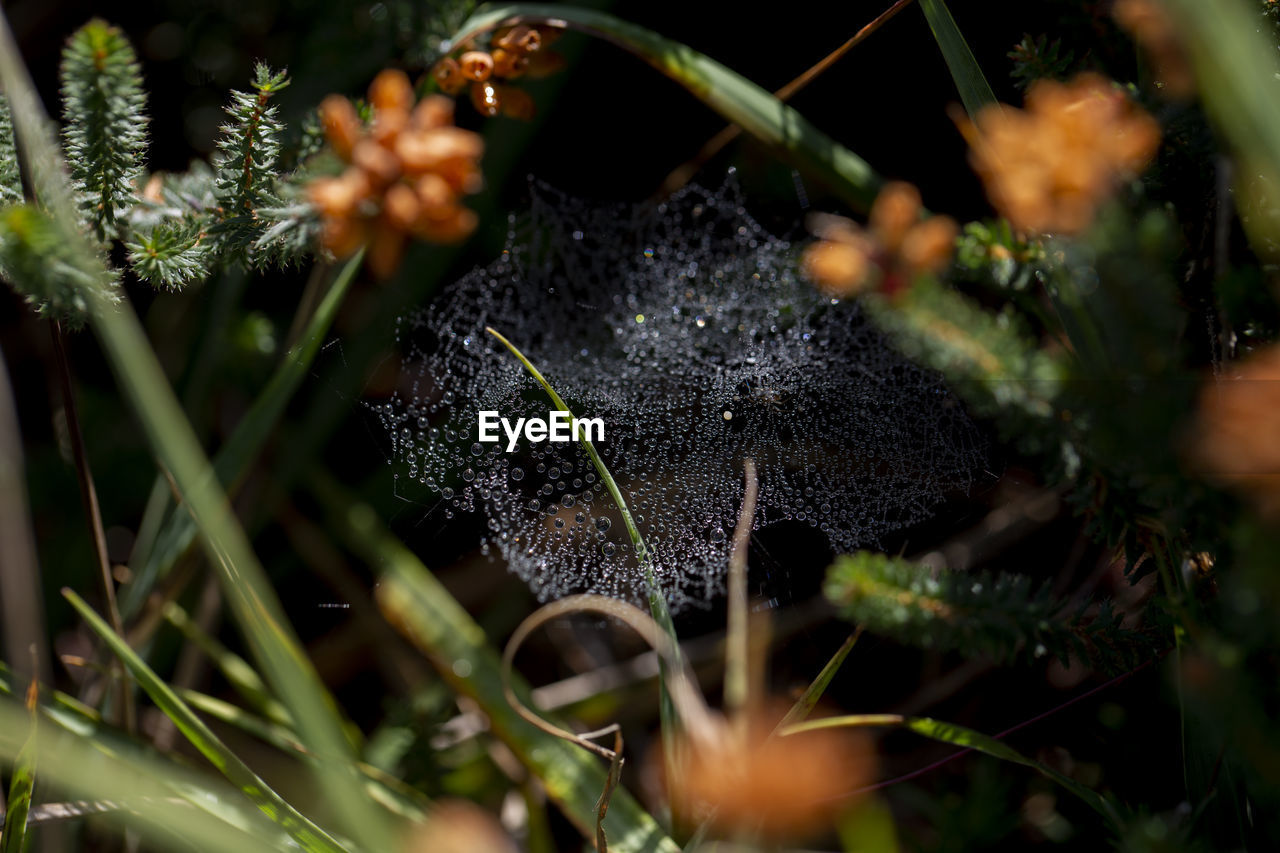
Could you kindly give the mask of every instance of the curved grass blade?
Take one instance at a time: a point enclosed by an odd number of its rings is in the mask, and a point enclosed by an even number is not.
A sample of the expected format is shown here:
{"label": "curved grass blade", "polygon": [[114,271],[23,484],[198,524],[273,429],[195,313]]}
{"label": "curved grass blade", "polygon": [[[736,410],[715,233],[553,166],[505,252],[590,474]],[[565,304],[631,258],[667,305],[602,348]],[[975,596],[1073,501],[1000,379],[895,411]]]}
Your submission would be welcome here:
{"label": "curved grass blade", "polygon": [[[325,509],[331,527],[348,548],[381,573],[376,595],[383,614],[424,652],[455,693],[472,698],[488,717],[490,729],[542,783],[548,795],[585,837],[592,837],[597,816],[593,805],[606,782],[606,771],[587,753],[539,729],[521,717],[505,698],[499,653],[487,643],[484,631],[418,558],[386,529],[371,506],[353,502],[326,473],[314,469],[309,481],[311,493]],[[624,787],[615,791],[603,822],[611,850],[622,853],[676,853],[679,849]],[[526,705],[530,704],[529,687],[516,675],[509,683]]]}
{"label": "curved grass blade", "polygon": [[322,829],[300,813],[274,791],[216,736],[213,732],[98,614],[70,589],[64,589],[63,594],[85,621],[130,671],[140,686],[201,754],[266,815],[281,826],[304,850],[316,853],[345,853],[344,847]]}
{"label": "curved grass blade", "polygon": [[297,722],[299,732],[324,767],[316,778],[345,831],[376,849],[390,849],[395,845],[388,828],[362,792],[338,710],[284,616],[283,609],[179,403],[133,308],[107,285],[115,279],[78,227],[75,204],[58,144],[7,23],[0,14],[0,81],[12,105],[21,156],[32,175],[38,200],[65,232],[68,256],[88,282],[80,289],[94,330],[122,392],[137,415],[159,464],[171,473],[198,529],[211,564],[216,568],[236,621],[266,676]]}
{"label": "curved grass blade", "polygon": [[[283,414],[289,402],[307,375],[344,299],[360,268],[364,253],[361,249],[339,270],[298,340],[287,352],[268,381],[213,459],[213,467],[221,484],[229,489],[245,474]],[[191,544],[197,533],[197,526],[190,514],[180,509],[171,513],[158,534],[142,565],[135,567],[133,580],[125,587],[121,600],[121,612],[126,618],[135,614],[157,581],[162,578]]]}
{"label": "curved grass blade", "polygon": [[831,717],[791,725],[781,731],[783,736],[820,729],[846,727],[900,727],[931,739],[983,753],[992,757],[1031,768],[1057,783],[1087,804],[1115,826],[1119,826],[1120,819],[1113,804],[1101,795],[1059,772],[1041,763],[1028,758],[1002,741],[965,727],[928,718],[907,717],[895,714],[869,714]]}
{"label": "curved grass blade", "polygon": [[966,41],[960,32],[944,0],[918,0],[957,88],[966,111],[972,120],[983,107],[996,104],[997,100]]}
{"label": "curved grass blade", "polygon": [[35,782],[38,723],[38,683],[33,679],[27,691],[25,704],[29,719],[27,737],[15,759],[8,792],[2,830],[0,830],[0,853],[25,853],[27,842],[28,816],[30,811]]}
{"label": "curved grass blade", "polygon": [[539,3],[517,3],[480,10],[461,27],[452,44],[461,44],[480,33],[516,21],[550,24],[578,30],[611,42],[633,54],[690,91],[717,113],[765,144],[784,153],[795,164],[825,184],[857,209],[867,210],[877,194],[881,179],[866,162],[817,128],[803,116],[751,81],[687,46],[595,9]]}
{"label": "curved grass blade", "polygon": [[[669,637],[674,651],[674,658],[678,663],[681,659],[678,641],[670,611],[653,574],[647,548],[619,488],[584,430],[580,435],[579,440],[620,511],[640,565],[644,570],[648,587],[648,601],[652,617]],[[560,396],[528,358],[506,338],[494,329],[486,326],[486,331],[502,343],[520,362],[551,399],[554,406],[572,419],[575,417]],[[678,722],[675,708],[668,691],[669,670],[665,660],[659,659],[659,675],[661,690],[660,713],[664,745],[673,744]],[[680,766],[669,762],[668,767]]]}

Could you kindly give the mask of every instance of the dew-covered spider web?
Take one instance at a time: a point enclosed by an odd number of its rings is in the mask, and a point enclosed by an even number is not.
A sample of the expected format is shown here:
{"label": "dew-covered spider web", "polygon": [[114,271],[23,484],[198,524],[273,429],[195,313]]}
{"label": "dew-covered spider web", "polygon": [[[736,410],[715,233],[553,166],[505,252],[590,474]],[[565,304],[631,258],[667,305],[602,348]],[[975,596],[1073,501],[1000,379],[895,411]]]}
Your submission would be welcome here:
{"label": "dew-covered spider web", "polygon": [[490,409],[509,419],[549,416],[550,400],[511,353],[483,330],[491,325],[528,356],[579,418],[603,418],[605,439],[595,445],[626,499],[649,550],[652,574],[673,610],[709,602],[722,590],[732,532],[743,497],[743,458],[755,459],[761,480],[756,528],[787,519],[820,529],[836,552],[876,545],[885,534],[923,521],[948,492],[967,487],[984,458],[981,435],[938,377],[900,357],[850,302],[832,303],[797,276],[795,248],[769,234],[746,213],[733,181],[719,191],[690,187],[660,206],[598,207],[534,185],[529,215],[519,220],[500,259],[449,286],[428,306],[401,317],[395,334],[403,357],[401,390],[388,402],[371,404],[390,438],[390,461],[400,490],[411,485],[446,514],[481,513],[488,528],[483,550],[499,557],[544,600],[587,591],[640,601],[648,588],[618,509],[579,443],[525,442],[508,454],[505,433],[498,443],[478,443],[478,412]]}

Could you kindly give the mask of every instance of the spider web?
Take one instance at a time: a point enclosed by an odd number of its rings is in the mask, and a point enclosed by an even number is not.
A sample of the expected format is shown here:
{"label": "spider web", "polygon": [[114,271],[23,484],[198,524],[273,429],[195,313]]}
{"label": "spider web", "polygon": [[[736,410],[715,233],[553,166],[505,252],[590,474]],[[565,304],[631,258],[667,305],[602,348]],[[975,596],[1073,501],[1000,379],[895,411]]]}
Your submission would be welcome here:
{"label": "spider web", "polygon": [[899,356],[851,303],[828,300],[797,277],[794,247],[768,233],[746,213],[733,180],[716,192],[692,186],[660,206],[598,206],[573,199],[539,184],[531,188],[531,210],[512,231],[502,256],[447,288],[430,305],[400,317],[395,334],[403,357],[401,390],[387,402],[368,403],[390,439],[389,460],[400,488],[411,483],[444,504],[444,514],[481,512],[489,529],[482,549],[499,557],[544,600],[584,591],[640,601],[648,588],[619,513],[579,444],[525,442],[508,454],[505,434],[498,444],[478,442],[478,411],[495,410],[508,419],[548,416],[551,402],[514,357],[483,329],[491,325],[527,355],[580,418],[604,418],[605,436],[595,447],[622,491],[648,547],[654,577],[673,610],[709,602],[722,591],[732,531],[743,496],[743,459],[755,459],[761,479],[756,529],[784,520],[803,522],[821,531],[837,552],[875,546],[885,534],[921,522],[949,492],[967,487],[985,459],[981,435],[938,377]]}

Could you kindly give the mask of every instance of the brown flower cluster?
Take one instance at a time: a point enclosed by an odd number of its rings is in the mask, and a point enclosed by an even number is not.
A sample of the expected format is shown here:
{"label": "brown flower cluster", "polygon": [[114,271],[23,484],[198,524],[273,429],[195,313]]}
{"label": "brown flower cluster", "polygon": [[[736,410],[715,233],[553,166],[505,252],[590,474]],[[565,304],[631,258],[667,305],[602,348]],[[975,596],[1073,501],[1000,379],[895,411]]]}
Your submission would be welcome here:
{"label": "brown flower cluster", "polygon": [[1028,91],[1025,110],[999,105],[982,109],[974,125],[964,120],[958,122],[971,147],[970,158],[996,208],[1019,230],[1047,233],[1077,233],[1090,225],[1097,207],[1123,179],[1139,174],[1154,156],[1161,135],[1157,123],[1108,80],[1096,74],[1082,74],[1069,83],[1040,80]]}
{"label": "brown flower cluster", "polygon": [[1201,391],[1191,459],[1206,478],[1240,493],[1252,501],[1262,515],[1280,522],[1280,345],[1273,345],[1254,354],[1239,365],[1233,376],[1212,381]]}
{"label": "brown flower cluster", "polygon": [[1187,98],[1195,92],[1195,80],[1189,60],[1168,13],[1156,0],[1116,0],[1112,13],[1119,25],[1132,35],[1151,61],[1158,87],[1174,97]]}
{"label": "brown flower cluster", "polygon": [[817,215],[810,220],[810,228],[821,240],[807,248],[802,260],[802,270],[822,291],[834,297],[846,297],[873,287],[890,296],[902,290],[916,275],[940,270],[950,261],[957,232],[956,222],[945,216],[922,217],[922,203],[918,190],[909,183],[891,182],[884,187],[873,204],[866,230],[847,218],[831,215]]}
{"label": "brown flower cluster", "polygon": [[431,75],[441,90],[447,94],[456,95],[469,86],[471,102],[477,111],[486,116],[504,115],[521,120],[530,120],[535,112],[534,102],[527,92],[503,82],[526,76],[537,79],[563,68],[564,58],[559,54],[544,48],[559,36],[559,29],[543,26],[516,25],[497,30],[492,37],[490,51],[468,50],[456,57],[444,57],[432,68]]}
{"label": "brown flower cluster", "polygon": [[478,223],[475,213],[461,204],[461,196],[478,191],[482,181],[479,163],[484,144],[478,134],[453,126],[453,100],[431,95],[415,105],[412,87],[405,73],[389,69],[379,74],[368,91],[375,116],[367,132],[349,99],[331,95],[321,104],[321,116],[326,136],[336,154],[349,164],[342,176],[318,178],[308,186],[308,196],[323,216],[323,245],[339,257],[349,255],[362,245],[368,245],[368,265],[377,276],[387,277],[398,267],[407,239],[415,238],[437,243],[454,243],[468,236]]}
{"label": "brown flower cluster", "polygon": [[867,737],[848,729],[826,729],[785,736],[772,736],[773,726],[782,715],[757,712],[729,722],[720,718],[713,737],[687,738],[680,748],[685,757],[681,772],[672,774],[672,806],[681,819],[695,824],[709,818],[720,832],[741,838],[746,833],[774,841],[801,840],[829,828],[837,814],[849,806],[849,793],[870,782],[874,769],[874,752]]}

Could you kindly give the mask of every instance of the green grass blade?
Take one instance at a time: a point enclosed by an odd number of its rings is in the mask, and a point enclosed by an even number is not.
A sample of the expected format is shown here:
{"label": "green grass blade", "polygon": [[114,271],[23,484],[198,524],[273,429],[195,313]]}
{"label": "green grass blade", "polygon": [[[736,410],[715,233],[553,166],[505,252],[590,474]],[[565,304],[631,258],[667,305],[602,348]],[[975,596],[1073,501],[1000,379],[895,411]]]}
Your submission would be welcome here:
{"label": "green grass blade", "polygon": [[685,88],[717,113],[766,145],[783,153],[789,160],[825,184],[857,209],[867,210],[877,193],[881,180],[866,162],[810,123],[802,115],[744,77],[687,46],[595,9],[539,3],[518,3],[483,9],[471,17],[460,29],[452,42],[457,45],[478,34],[517,19],[531,23],[552,23],[608,40],[638,57]]}
{"label": "green grass blade", "polygon": [[0,853],[24,853],[27,843],[28,832],[27,819],[30,811],[35,782],[38,723],[36,682],[33,682],[27,693],[26,705],[28,713],[28,734],[14,761],[6,803],[6,810],[0,835]]}
{"label": "green grass blade", "polygon": [[778,724],[777,729],[781,730],[804,721],[812,711],[861,635],[861,629],[857,629],[849,636]]}
{"label": "green grass blade", "polygon": [[789,735],[818,729],[848,727],[900,727],[937,741],[977,751],[992,757],[1031,768],[1057,783],[1087,804],[1115,826],[1119,826],[1119,816],[1113,804],[1103,796],[1044,764],[1030,759],[1000,740],[961,726],[928,718],[905,717],[897,714],[869,714],[832,717],[809,721],[790,726],[782,730],[781,735]]}
{"label": "green grass blade", "polygon": [[[619,487],[583,429],[579,439],[606,488],[618,507],[636,553],[637,560],[646,576],[650,614],[669,638],[677,660],[682,656],[669,607],[653,574],[648,550]],[[659,657],[660,717],[664,747],[672,748],[678,726],[677,713],[667,687],[669,671],[666,661]],[[496,330],[486,327],[487,331],[503,344],[520,362],[547,394],[555,407],[573,419],[574,415],[557,392],[522,352]],[[671,767],[680,766],[670,759],[667,766]]]}
{"label": "green grass blade", "polygon": [[218,738],[208,726],[178,696],[87,603],[69,589],[64,589],[63,594],[89,626],[124,664],[150,698],[202,755],[265,814],[280,825],[304,850],[319,853],[343,853],[343,846],[295,809],[273,790]]}
{"label": "green grass blade", "polygon": [[966,111],[972,119],[985,106],[997,104],[997,100],[966,41],[960,32],[944,0],[918,0],[957,88]]}
{"label": "green grass blade", "polygon": [[300,735],[324,767],[316,775],[337,820],[350,835],[381,851],[395,846],[389,830],[362,791],[338,710],[282,613],[282,607],[184,413],[134,311],[122,296],[118,303],[107,284],[113,277],[79,228],[73,197],[52,128],[6,22],[0,15],[0,82],[12,104],[21,155],[34,180],[38,198],[66,234],[68,254],[90,282],[81,289],[91,324],[122,391],[138,417],[158,462],[170,472],[198,529],[209,561],[218,573],[233,614],[265,675],[296,721]]}
{"label": "green grass blade", "polygon": [[1237,190],[1255,209],[1255,214],[1240,217],[1257,251],[1274,259],[1276,242],[1280,240],[1280,217],[1276,213],[1277,187],[1280,183],[1280,113],[1275,108],[1274,82],[1280,75],[1280,58],[1257,4],[1236,0],[1216,0],[1210,4],[1200,0],[1165,0],[1163,5],[1171,11],[1178,26],[1180,41],[1189,53],[1206,110],[1242,160],[1237,169]]}
{"label": "green grass blade", "polygon": [[[107,724],[96,709],[59,690],[41,688],[37,709],[43,719],[65,738],[55,748],[68,749],[82,756],[77,760],[87,766],[96,761],[107,761],[123,772],[132,772],[130,768],[141,768],[149,783],[173,785],[167,790],[162,789],[146,794],[153,798],[162,797],[170,802],[176,798],[184,801],[180,806],[197,808],[223,823],[233,841],[239,829],[255,835],[270,849],[297,849],[297,845],[264,815],[232,788],[206,775],[197,776],[176,756],[159,756]],[[95,794],[86,789],[85,797],[100,800],[107,798],[116,807],[108,811],[132,808],[132,804],[121,799],[128,792],[110,785]],[[13,672],[0,661],[0,697],[14,698],[15,689]],[[52,777],[47,758],[40,774],[66,790],[79,790],[73,785]],[[42,734],[41,752],[51,749],[47,734]],[[0,759],[5,755],[4,733],[0,733]],[[0,716],[5,712],[4,699],[0,699]]]}
{"label": "green grass blade", "polygon": [[[288,351],[264,387],[214,458],[213,467],[223,487],[229,488],[245,474],[282,416],[289,402],[307,375],[348,291],[360,268],[364,250],[355,255],[339,270],[298,340]],[[136,613],[157,580],[163,577],[194,540],[197,532],[196,524],[189,513],[179,510],[170,514],[142,564],[136,568],[133,580],[124,588],[120,604],[122,615],[126,618]]]}
{"label": "green grass blade", "polygon": [[[194,771],[116,736],[112,730],[98,730],[86,719],[78,726],[64,713],[49,715],[50,703],[40,703],[42,717],[65,724],[42,726],[36,755],[42,786],[46,784],[67,796],[117,805],[104,817],[135,829],[158,850],[188,850],[194,847],[206,853],[280,853],[297,847],[256,809],[244,805],[242,796],[220,780]],[[12,762],[19,753],[27,727],[25,709],[10,697],[0,699],[0,762]]]}
{"label": "green grass blade", "polygon": [[[296,733],[287,726],[259,716],[224,700],[188,688],[181,688],[176,692],[191,708],[225,724],[233,727],[281,751],[292,755],[309,756],[308,750],[298,739]],[[358,769],[366,778],[365,783],[368,794],[397,816],[416,821],[427,821],[429,801],[421,792],[390,774],[368,763],[358,762]]]}
{"label": "green grass blade", "polygon": [[253,707],[273,722],[293,729],[294,723],[288,712],[272,694],[257,672],[248,662],[228,649],[219,641],[200,628],[178,604],[170,602],[164,606],[163,615],[165,620],[182,632],[185,638],[199,648],[214,664],[233,689],[238,693]]}
{"label": "green grass blade", "polygon": [[[499,653],[488,644],[483,630],[409,549],[387,531],[370,506],[353,502],[329,476],[315,471],[310,480],[311,493],[324,507],[331,527],[348,548],[381,573],[377,596],[384,613],[425,652],[452,690],[475,701],[487,716],[491,731],[541,780],[549,797],[588,839],[594,835],[596,817],[594,804],[605,784],[605,768],[583,750],[542,731],[521,717],[508,703],[504,694]],[[623,853],[675,853],[679,849],[625,789],[615,790],[604,823],[611,851]],[[528,705],[529,687],[515,676],[511,685]]]}

